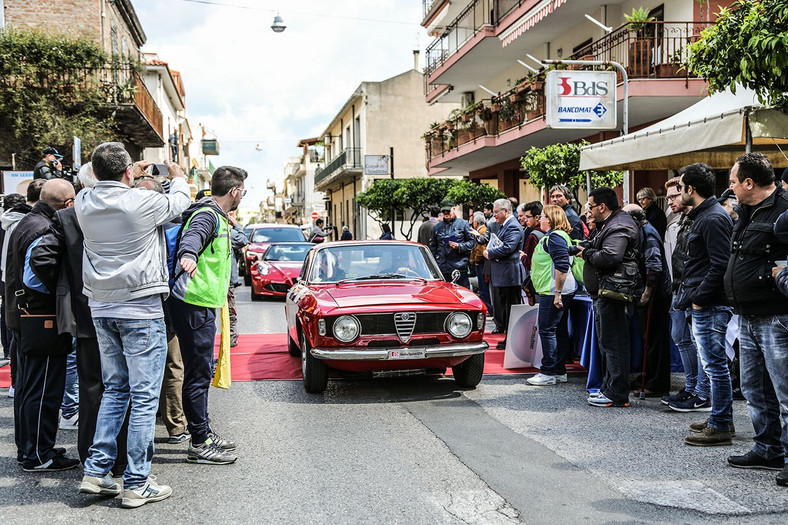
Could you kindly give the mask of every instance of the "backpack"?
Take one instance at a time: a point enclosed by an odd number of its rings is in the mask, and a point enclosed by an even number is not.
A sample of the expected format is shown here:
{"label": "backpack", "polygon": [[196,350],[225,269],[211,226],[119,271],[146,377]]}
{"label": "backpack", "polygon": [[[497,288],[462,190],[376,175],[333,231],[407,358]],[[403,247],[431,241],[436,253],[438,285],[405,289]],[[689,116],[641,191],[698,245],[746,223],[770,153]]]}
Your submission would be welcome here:
{"label": "backpack", "polygon": [[[171,289],[176,281],[183,275],[184,271],[182,268],[176,275],[177,261],[177,254],[179,250],[182,234],[186,223],[182,223],[171,227],[164,230],[167,253],[167,263],[169,278],[169,285]],[[211,236],[198,252],[198,258],[211,244],[218,235],[219,227],[218,219],[216,229]],[[201,208],[194,212],[187,222],[188,223],[194,215],[206,208]]]}

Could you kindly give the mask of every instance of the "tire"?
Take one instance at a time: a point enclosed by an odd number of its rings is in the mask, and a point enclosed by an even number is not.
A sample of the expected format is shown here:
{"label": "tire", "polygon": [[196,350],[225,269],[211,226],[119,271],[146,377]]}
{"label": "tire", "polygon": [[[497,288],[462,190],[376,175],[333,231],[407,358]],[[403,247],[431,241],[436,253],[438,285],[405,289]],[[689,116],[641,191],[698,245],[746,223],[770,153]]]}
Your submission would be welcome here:
{"label": "tire", "polygon": [[476,354],[459,364],[452,367],[452,369],[455,381],[459,386],[471,388],[476,387],[480,382],[483,375],[485,353]]}
{"label": "tire", "polygon": [[306,338],[305,334],[302,329],[300,337],[303,384],[306,392],[314,394],[322,394],[327,387],[328,379],[328,370],[326,365],[320,360],[315,358],[310,351],[310,346]]}
{"label": "tire", "polygon": [[253,286],[250,287],[251,301],[255,302],[262,301],[263,297],[261,294],[257,294],[255,291]]}
{"label": "tire", "polygon": [[288,352],[290,356],[297,357],[301,357],[301,351],[296,343],[288,333]]}

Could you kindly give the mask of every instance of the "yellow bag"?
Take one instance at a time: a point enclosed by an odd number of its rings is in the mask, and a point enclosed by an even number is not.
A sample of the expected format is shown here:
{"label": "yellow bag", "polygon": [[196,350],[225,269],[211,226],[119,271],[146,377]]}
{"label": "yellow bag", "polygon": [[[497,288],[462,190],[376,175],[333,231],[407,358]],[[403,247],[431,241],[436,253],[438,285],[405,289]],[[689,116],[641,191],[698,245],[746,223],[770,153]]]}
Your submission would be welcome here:
{"label": "yellow bag", "polygon": [[221,323],[221,334],[219,359],[212,383],[212,386],[224,389],[229,389],[231,385],[230,338],[230,328],[229,307],[227,303],[220,309]]}

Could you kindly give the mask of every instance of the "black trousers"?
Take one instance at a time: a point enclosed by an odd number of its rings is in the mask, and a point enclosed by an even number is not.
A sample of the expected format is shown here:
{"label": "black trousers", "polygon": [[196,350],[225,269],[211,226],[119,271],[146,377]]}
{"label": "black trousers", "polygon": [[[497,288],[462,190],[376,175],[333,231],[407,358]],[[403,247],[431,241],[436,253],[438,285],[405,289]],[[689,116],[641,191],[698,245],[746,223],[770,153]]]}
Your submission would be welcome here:
{"label": "black trousers", "polygon": [[[656,392],[666,392],[670,390],[670,347],[669,343],[670,331],[670,317],[669,310],[671,303],[671,297],[657,295],[652,298],[650,326],[648,322],[648,305],[638,308],[639,322],[643,343],[644,352],[648,344],[646,359],[646,378],[645,389]],[[646,338],[648,331],[648,341]]]}
{"label": "black trousers", "polygon": [[214,309],[188,304],[172,296],[166,301],[171,322],[177,334],[184,366],[183,395],[183,408],[193,443],[202,444],[211,432],[208,410],[208,394],[212,376],[212,365],[216,330]]}
{"label": "black trousers", "polygon": [[54,457],[54,449],[59,419],[59,411],[64,393],[67,347],[61,351],[54,350],[57,355],[19,355],[17,375],[17,384],[21,384],[22,393],[19,408],[19,413],[22,450],[24,463],[31,465],[43,464]]}
{"label": "black trousers", "polygon": [[498,287],[491,287],[494,316],[496,328],[506,331],[508,328],[512,304],[513,305],[522,303],[521,286],[516,286]]}
{"label": "black trousers", "polygon": [[630,327],[634,309],[633,304],[610,300],[602,297],[593,300],[595,326],[598,346],[603,359],[603,375],[601,392],[610,399],[615,402],[623,403],[628,402],[630,386],[629,382],[631,347]]}
{"label": "black trousers", "polygon": [[[77,445],[79,457],[83,464],[89,455],[88,451],[93,442],[97,421],[98,414],[104,389],[99,348],[97,338],[77,338],[77,354],[76,354],[80,396],[78,436]],[[117,458],[116,463],[112,470],[116,473],[121,473],[125,470],[126,458],[126,448],[128,428],[128,413],[117,439]]]}

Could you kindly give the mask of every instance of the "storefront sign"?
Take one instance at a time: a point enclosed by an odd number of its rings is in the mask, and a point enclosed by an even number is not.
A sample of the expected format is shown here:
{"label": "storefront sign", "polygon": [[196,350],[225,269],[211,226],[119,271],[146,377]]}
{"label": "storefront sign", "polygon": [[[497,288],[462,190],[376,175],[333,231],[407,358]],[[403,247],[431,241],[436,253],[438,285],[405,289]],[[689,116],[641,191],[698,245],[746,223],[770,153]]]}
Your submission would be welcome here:
{"label": "storefront sign", "polygon": [[592,129],[613,129],[617,128],[616,103],[616,72],[583,71],[553,70],[547,73],[545,85],[547,127],[553,128]]}
{"label": "storefront sign", "polygon": [[364,175],[389,175],[388,159],[388,155],[364,155]]}

